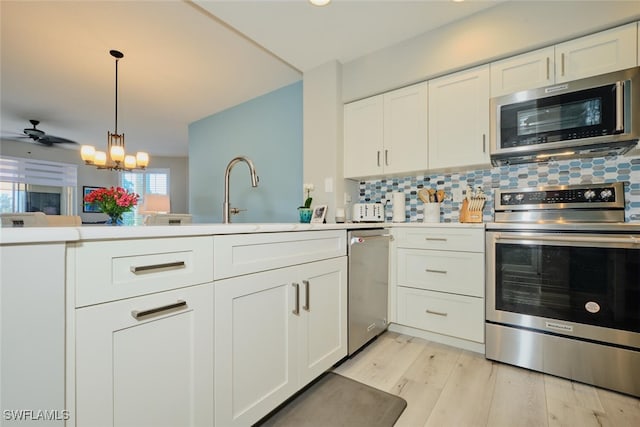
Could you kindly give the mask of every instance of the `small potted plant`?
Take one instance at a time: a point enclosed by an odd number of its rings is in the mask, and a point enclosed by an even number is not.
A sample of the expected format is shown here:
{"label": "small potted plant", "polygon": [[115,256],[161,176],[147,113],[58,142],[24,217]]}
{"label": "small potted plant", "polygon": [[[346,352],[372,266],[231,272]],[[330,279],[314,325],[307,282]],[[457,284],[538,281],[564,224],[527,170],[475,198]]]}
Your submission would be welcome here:
{"label": "small potted plant", "polygon": [[299,219],[301,223],[309,223],[312,217],[312,213],[311,204],[313,199],[310,197],[310,193],[314,188],[314,184],[308,183],[303,185],[303,189],[306,193],[306,198],[303,205],[298,208],[299,215]]}

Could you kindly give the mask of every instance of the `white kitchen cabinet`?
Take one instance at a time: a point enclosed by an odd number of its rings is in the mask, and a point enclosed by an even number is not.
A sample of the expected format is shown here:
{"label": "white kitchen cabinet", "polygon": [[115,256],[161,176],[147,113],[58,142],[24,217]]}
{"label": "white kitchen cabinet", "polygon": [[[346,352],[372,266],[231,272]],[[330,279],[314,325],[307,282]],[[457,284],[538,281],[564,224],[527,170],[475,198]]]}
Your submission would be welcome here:
{"label": "white kitchen cabinet", "polygon": [[194,286],[76,309],[75,373],[76,377],[76,426],[213,426],[213,283]]}
{"label": "white kitchen cabinet", "polygon": [[[347,354],[346,281],[346,232],[342,230],[214,236],[214,251],[216,348],[215,387],[216,425],[250,425],[268,413],[307,383],[322,373]],[[292,313],[296,305],[298,314]]]}
{"label": "white kitchen cabinet", "polygon": [[491,97],[495,97],[509,94],[524,90],[547,86],[555,83],[555,47],[549,47],[526,53],[494,62],[490,64],[491,86]]}
{"label": "white kitchen cabinet", "polygon": [[489,64],[428,81],[429,99],[428,149],[429,169],[434,170],[483,166],[489,165],[489,105],[490,93]]}
{"label": "white kitchen cabinet", "polygon": [[344,105],[344,170],[345,178],[354,178],[384,174],[391,174],[425,170],[427,166],[427,86],[424,82]]}
{"label": "white kitchen cabinet", "polygon": [[484,246],[484,229],[476,227],[458,227],[427,226],[412,228],[402,228],[393,231],[396,238],[392,260],[395,274],[394,283],[396,295],[396,318],[398,324],[419,331],[425,331],[425,338],[478,351],[480,346],[484,343],[484,305],[485,283]]}
{"label": "white kitchen cabinet", "polygon": [[[65,401],[65,242],[32,244],[12,244],[0,246],[0,407],[2,413],[1,425],[32,425],[63,426],[68,415]],[[34,410],[34,418],[37,410],[47,410],[55,418],[45,422],[38,420],[20,422],[11,417],[12,411]]]}
{"label": "white kitchen cabinet", "polygon": [[526,53],[491,63],[491,96],[495,97],[521,91],[612,72],[633,67],[638,64],[638,32],[636,23],[632,23],[531,52]]}
{"label": "white kitchen cabinet", "polygon": [[626,25],[565,42],[555,46],[556,70],[556,82],[559,83],[630,68],[637,65],[637,23],[632,23]]}
{"label": "white kitchen cabinet", "polygon": [[215,281],[215,408],[216,426],[252,425],[309,382],[324,372],[347,354],[347,264],[345,256],[256,273]]}

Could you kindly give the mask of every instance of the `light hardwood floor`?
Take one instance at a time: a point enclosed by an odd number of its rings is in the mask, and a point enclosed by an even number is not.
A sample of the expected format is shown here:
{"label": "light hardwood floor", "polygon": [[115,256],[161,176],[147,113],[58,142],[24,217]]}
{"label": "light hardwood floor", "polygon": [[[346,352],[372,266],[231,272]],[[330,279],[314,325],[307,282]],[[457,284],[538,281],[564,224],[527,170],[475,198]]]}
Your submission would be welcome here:
{"label": "light hardwood floor", "polygon": [[578,427],[599,426],[625,427],[640,426],[640,400],[629,396],[488,360],[483,355],[391,332],[387,332],[355,356],[336,368],[335,372],[369,385],[403,397],[409,404],[395,425],[396,427],[495,426],[574,426]]}

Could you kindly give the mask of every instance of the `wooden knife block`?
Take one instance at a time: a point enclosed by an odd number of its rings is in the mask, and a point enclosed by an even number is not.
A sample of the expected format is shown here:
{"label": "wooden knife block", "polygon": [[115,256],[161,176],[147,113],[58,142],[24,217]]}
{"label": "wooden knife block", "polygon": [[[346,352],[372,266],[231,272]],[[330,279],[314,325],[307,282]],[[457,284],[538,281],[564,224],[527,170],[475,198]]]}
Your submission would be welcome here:
{"label": "wooden knife block", "polygon": [[459,221],[461,223],[483,223],[483,210],[477,211],[473,211],[469,210],[469,203],[467,199],[463,199],[462,206],[460,210]]}

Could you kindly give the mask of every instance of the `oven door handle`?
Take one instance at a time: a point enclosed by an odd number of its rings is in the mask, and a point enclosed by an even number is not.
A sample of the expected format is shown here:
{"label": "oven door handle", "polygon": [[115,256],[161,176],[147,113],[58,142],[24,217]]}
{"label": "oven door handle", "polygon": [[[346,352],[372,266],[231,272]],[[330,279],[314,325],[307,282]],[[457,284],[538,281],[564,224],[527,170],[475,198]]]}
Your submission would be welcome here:
{"label": "oven door handle", "polygon": [[594,236],[585,236],[567,235],[565,234],[561,236],[547,235],[515,235],[498,233],[495,240],[530,240],[556,242],[572,242],[595,243],[610,243],[619,244],[624,243],[637,245],[640,244],[640,238],[635,236],[608,237]]}

